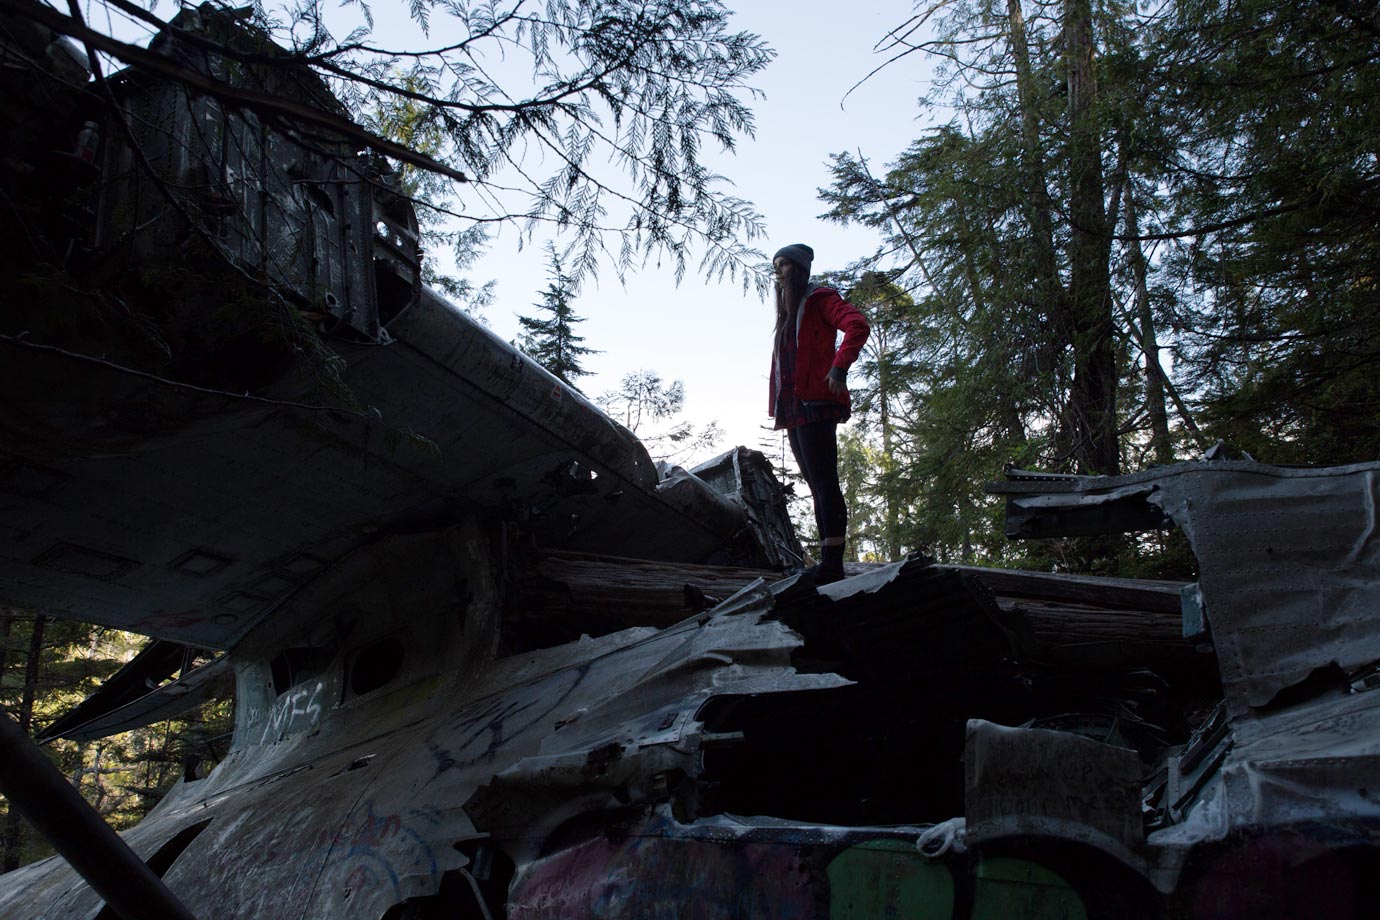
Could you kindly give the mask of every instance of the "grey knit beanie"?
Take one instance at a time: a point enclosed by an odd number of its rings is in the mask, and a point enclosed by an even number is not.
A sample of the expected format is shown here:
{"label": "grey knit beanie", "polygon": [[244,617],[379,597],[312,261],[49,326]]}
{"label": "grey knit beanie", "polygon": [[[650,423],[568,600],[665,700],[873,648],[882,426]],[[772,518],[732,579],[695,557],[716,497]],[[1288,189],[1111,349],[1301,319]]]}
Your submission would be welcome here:
{"label": "grey knit beanie", "polygon": [[801,243],[784,246],[774,254],[772,261],[773,265],[778,258],[785,258],[790,261],[801,266],[808,274],[814,257],[813,248]]}

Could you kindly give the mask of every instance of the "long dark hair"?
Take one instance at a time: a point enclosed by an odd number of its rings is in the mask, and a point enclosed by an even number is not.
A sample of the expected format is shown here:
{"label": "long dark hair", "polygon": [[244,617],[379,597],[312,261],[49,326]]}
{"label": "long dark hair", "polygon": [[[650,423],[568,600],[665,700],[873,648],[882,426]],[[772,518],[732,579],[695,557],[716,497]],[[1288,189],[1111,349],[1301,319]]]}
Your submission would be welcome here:
{"label": "long dark hair", "polygon": [[796,315],[805,292],[808,281],[808,275],[805,268],[793,261],[788,261],[783,280],[775,285],[776,316],[775,345],[778,354],[786,334],[793,334],[796,322]]}

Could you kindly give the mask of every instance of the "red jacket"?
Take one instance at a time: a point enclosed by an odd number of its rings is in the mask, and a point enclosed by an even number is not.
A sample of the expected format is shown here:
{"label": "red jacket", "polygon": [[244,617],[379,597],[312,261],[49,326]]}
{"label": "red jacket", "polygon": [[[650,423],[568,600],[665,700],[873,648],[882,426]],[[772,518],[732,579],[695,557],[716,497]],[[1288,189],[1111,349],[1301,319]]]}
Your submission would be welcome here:
{"label": "red jacket", "polygon": [[[833,396],[825,379],[832,368],[837,367],[846,371],[857,359],[870,331],[866,318],[832,288],[818,286],[808,290],[803,304],[797,313],[796,332],[797,355],[794,376],[796,395],[803,401],[831,401],[848,404],[850,398],[846,391],[842,397]],[[777,387],[777,366],[773,355],[769,395],[769,413],[774,412]],[[843,341],[835,349],[836,333],[843,331]]]}

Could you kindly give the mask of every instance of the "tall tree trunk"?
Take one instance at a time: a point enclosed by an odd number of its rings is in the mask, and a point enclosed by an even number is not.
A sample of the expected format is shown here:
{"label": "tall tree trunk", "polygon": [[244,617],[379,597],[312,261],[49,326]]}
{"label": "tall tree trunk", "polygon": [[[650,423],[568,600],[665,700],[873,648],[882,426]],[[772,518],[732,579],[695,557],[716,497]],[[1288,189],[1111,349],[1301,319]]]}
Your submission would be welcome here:
{"label": "tall tree trunk", "polygon": [[0,696],[2,696],[8,649],[14,615],[8,610],[0,614]]}
{"label": "tall tree trunk", "polygon": [[97,743],[93,763],[94,800],[92,804],[98,813],[104,814],[103,809],[106,796],[106,792],[103,780],[102,767],[103,758],[106,751],[106,745],[103,741]]}
{"label": "tall tree trunk", "polygon": [[[38,615],[34,620],[30,641],[23,688],[17,718],[21,730],[31,735],[32,718],[42,650],[43,635],[46,618]],[[3,839],[3,871],[8,872],[18,868],[20,864],[20,854],[23,832],[23,821],[17,809],[9,808]]]}
{"label": "tall tree trunk", "polygon": [[1020,0],[1007,0],[1008,21],[1011,47],[1016,70],[1017,99],[1021,112],[1021,126],[1022,138],[1020,162],[1025,207],[1033,238],[1035,267],[1038,276],[1036,281],[1047,314],[1061,322],[1063,291],[1058,272],[1053,230],[1052,207],[1045,176],[1044,156],[1039,133],[1039,113],[1035,80],[1031,66],[1026,27]]}
{"label": "tall tree trunk", "polygon": [[1167,464],[1174,462],[1174,454],[1169,432],[1165,390],[1165,376],[1159,358],[1159,351],[1148,290],[1147,263],[1139,241],[1138,218],[1134,202],[1134,195],[1128,191],[1123,200],[1124,217],[1131,264],[1135,285],[1136,307],[1140,345],[1145,364],[1146,407],[1151,426],[1151,446],[1156,463]]}
{"label": "tall tree trunk", "polygon": [[1075,456],[1081,471],[1115,475],[1119,470],[1115,399],[1117,382],[1109,272],[1110,235],[1107,231],[1098,117],[1096,110],[1097,93],[1090,0],[1066,0],[1064,34],[1068,89],[1071,240],[1069,303],[1074,361],[1071,420],[1076,432]]}
{"label": "tall tree trunk", "polygon": [[[12,613],[7,610],[0,617],[0,711],[4,711],[3,689],[13,617]],[[10,850],[9,823],[16,810],[6,802],[6,821],[4,833],[0,833],[0,871],[8,871]]]}
{"label": "tall tree trunk", "polygon": [[[1053,228],[1053,204],[1048,190],[1045,157],[1040,135],[1039,94],[1031,63],[1026,25],[1020,0],[1007,0],[1008,31],[1016,77],[1017,101],[1020,111],[1021,141],[1019,163],[1022,205],[1031,235],[1034,296],[1049,330],[1047,340],[1027,344],[1049,376],[1054,394],[1062,393],[1055,365],[1063,349],[1074,337],[1070,303],[1060,275]],[[1077,438],[1064,419],[1070,405],[1057,395],[1054,400],[1060,404],[1059,421],[1055,426],[1055,452],[1061,457],[1073,455]]]}
{"label": "tall tree trunk", "polygon": [[972,541],[973,530],[969,522],[973,521],[973,507],[967,500],[960,496],[958,503],[960,518],[964,523],[961,545],[961,558],[964,564],[971,564],[974,560],[974,545]]}
{"label": "tall tree trunk", "polygon": [[[1005,438],[1012,444],[1010,456],[1023,454],[1026,441],[1025,425],[1019,408],[1031,384],[1028,377],[1018,372],[1011,379],[1020,389],[1016,391],[1007,390],[999,410]],[[962,250],[963,272],[969,291],[969,297],[976,315],[987,315],[989,311],[981,280],[981,275],[974,260],[972,246],[963,246]],[[1018,340],[1000,342],[1000,356],[995,359],[1004,362],[1011,367],[1019,367],[1029,363],[1029,358],[1020,354]],[[966,202],[956,201],[956,216],[965,239],[974,240],[978,239]]]}
{"label": "tall tree trunk", "polygon": [[[876,347],[877,371],[877,400],[882,452],[882,477],[879,483],[883,507],[883,549],[889,562],[900,559],[899,526],[899,515],[895,479],[894,434],[891,404],[894,385],[887,325],[879,322],[874,328],[874,333],[877,337]],[[891,304],[883,303],[880,308],[891,313]]]}
{"label": "tall tree trunk", "polygon": [[41,615],[34,618],[27,659],[18,721],[22,730],[31,734],[33,710],[36,695],[43,643],[43,636],[47,618]]}
{"label": "tall tree trunk", "polygon": [[[974,315],[986,315],[989,309],[979,270],[974,258],[974,246],[966,245],[961,248],[963,271],[969,292],[968,297],[973,306]],[[975,232],[965,202],[957,201],[956,215],[960,230],[966,240],[977,240],[979,235]]]}

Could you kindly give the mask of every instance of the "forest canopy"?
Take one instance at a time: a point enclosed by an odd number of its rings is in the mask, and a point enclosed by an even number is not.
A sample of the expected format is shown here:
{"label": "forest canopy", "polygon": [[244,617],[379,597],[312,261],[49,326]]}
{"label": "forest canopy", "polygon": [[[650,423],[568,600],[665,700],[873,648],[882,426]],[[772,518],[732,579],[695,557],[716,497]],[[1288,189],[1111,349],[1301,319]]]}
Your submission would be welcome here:
{"label": "forest canopy", "polygon": [[1267,463],[1340,464],[1380,457],[1379,306],[1380,113],[1373,101],[1380,77],[1380,13],[1364,3],[1187,0],[1160,4],[958,0],[922,5],[882,41],[894,60],[874,81],[924,55],[940,63],[937,82],[922,103],[938,123],[880,170],[868,162],[885,154],[838,153],[825,197],[832,220],[876,227],[885,242],[846,278],[882,333],[869,359],[861,436],[855,439],[859,539],[881,556],[924,547],[950,558],[1009,560],[994,504],[981,489],[1004,465],[1086,473],[1118,473],[1195,457],[1219,439]]}

